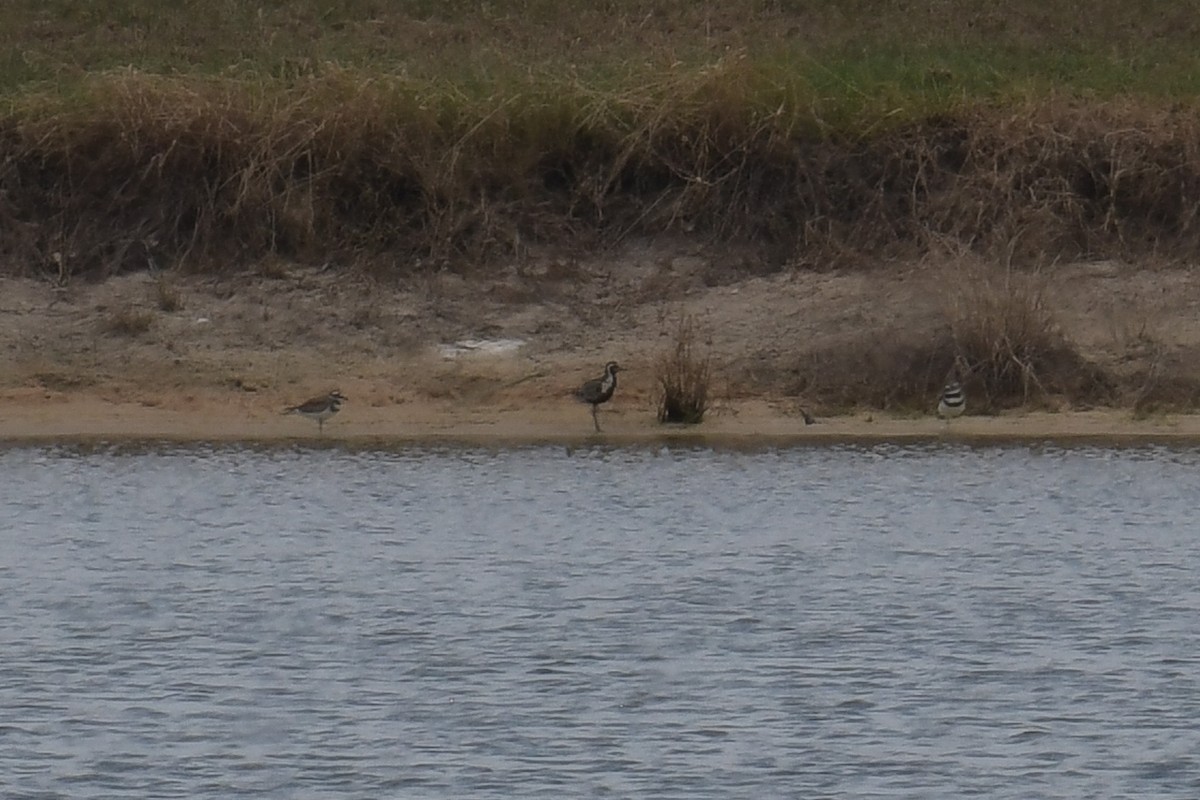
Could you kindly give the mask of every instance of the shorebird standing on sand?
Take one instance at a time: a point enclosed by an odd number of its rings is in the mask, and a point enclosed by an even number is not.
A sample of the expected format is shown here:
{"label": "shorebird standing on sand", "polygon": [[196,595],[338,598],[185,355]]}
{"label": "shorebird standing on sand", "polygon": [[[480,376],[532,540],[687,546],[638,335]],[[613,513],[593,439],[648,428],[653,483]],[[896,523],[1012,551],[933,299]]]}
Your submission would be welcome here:
{"label": "shorebird standing on sand", "polygon": [[960,383],[956,380],[951,380],[944,387],[937,406],[937,413],[940,418],[948,420],[961,416],[965,411],[965,394]]}
{"label": "shorebird standing on sand", "polygon": [[597,415],[599,405],[611,400],[617,384],[617,372],[622,370],[617,363],[611,361],[606,364],[603,377],[585,382],[576,393],[576,397],[581,401],[592,405],[592,414],[596,432],[601,432]]}
{"label": "shorebird standing on sand", "polygon": [[303,403],[285,409],[284,414],[298,414],[317,421],[319,426],[319,433],[323,433],[323,424],[325,420],[331,417],[339,411],[342,403],[348,399],[335,389],[325,395],[308,400]]}

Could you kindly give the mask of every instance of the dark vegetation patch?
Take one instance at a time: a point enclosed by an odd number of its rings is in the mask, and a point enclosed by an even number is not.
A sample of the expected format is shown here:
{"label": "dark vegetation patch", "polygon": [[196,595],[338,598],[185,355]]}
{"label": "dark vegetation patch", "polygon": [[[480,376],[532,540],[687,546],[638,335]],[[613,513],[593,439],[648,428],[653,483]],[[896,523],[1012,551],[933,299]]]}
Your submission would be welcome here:
{"label": "dark vegetation patch", "polygon": [[531,243],[592,243],[667,232],[756,245],[767,264],[827,269],[915,256],[950,243],[989,257],[1011,249],[1045,258],[1180,256],[1194,254],[1200,229],[1200,113],[1162,113],[1131,104],[1060,108],[1054,103],[1002,110],[980,108],[854,135],[814,132],[797,108],[763,105],[761,97],[736,91],[751,78],[736,63],[702,76],[645,88],[641,95],[599,95],[562,86],[553,95],[496,97],[463,108],[401,82],[369,81],[350,75],[319,79],[267,96],[237,84],[124,74],[97,77],[82,98],[20,103],[0,117],[0,247],[6,264],[60,281],[180,263],[196,271],[275,256],[307,262],[370,263],[398,276],[423,267],[472,264],[520,254]]}

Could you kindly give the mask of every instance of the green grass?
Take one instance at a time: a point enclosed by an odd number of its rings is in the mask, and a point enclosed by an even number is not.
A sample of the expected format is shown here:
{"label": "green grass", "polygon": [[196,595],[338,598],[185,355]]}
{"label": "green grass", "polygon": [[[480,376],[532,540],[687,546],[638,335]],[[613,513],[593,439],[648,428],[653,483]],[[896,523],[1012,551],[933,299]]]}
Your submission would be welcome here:
{"label": "green grass", "polygon": [[1050,91],[1102,97],[1128,93],[1181,98],[1200,90],[1200,3],[1142,3],[1096,0],[1082,13],[1075,4],[1015,0],[1003,5],[956,2],[730,0],[724,3],[677,0],[612,0],[602,3],[538,0],[447,1],[311,0],[284,3],[67,0],[15,0],[0,7],[0,92],[9,95],[74,84],[90,73],[128,69],[157,74],[216,76],[231,80],[290,83],[334,68],[453,85],[470,95],[513,90],[513,84],[575,82],[610,92],[640,86],[672,70],[696,71],[732,57],[746,58],[762,72],[784,75],[833,107],[935,108],[967,98],[998,98]]}

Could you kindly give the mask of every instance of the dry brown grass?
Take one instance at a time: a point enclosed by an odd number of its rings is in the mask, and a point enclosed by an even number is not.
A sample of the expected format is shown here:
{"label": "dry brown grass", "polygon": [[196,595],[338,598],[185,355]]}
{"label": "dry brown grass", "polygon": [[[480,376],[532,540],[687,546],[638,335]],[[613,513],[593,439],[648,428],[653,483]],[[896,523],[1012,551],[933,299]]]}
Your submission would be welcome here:
{"label": "dry brown grass", "polygon": [[0,143],[8,154],[0,169],[0,253],[6,263],[46,272],[59,281],[181,263],[190,270],[215,270],[268,258],[367,265],[383,276],[441,267],[485,264],[499,256],[519,256],[535,243],[592,244],[671,232],[722,242],[751,242],[771,268],[861,265],[932,252],[949,242],[987,258],[1001,257],[1016,239],[1021,259],[1037,253],[1059,258],[1190,255],[1200,241],[1200,111],[1125,102],[1076,107],[1055,101],[1000,108],[966,108],[917,119],[880,121],[871,110],[831,128],[803,104],[810,100],[787,72],[773,72],[736,54],[702,70],[673,73],[615,92],[568,81],[529,84],[477,98],[448,88],[330,68],[284,86],[124,72],[89,77],[74,96],[29,95],[0,113]]}
{"label": "dry brown grass", "polygon": [[954,345],[954,361],[947,366],[947,374],[954,370],[971,395],[973,408],[987,410],[1052,403],[1057,397],[1076,405],[1091,405],[1112,401],[1116,387],[1112,378],[1082,357],[1075,346],[1062,334],[1047,299],[1048,282],[1044,273],[1037,270],[1016,270],[1011,263],[987,265],[963,255],[952,270],[946,272],[950,303],[946,313]]}
{"label": "dry brown grass", "polygon": [[105,331],[111,334],[130,337],[138,336],[149,331],[154,321],[154,314],[146,310],[132,306],[126,306],[115,310],[105,319],[103,327]]}
{"label": "dry brown grass", "polygon": [[686,315],[679,320],[672,344],[658,359],[655,366],[655,375],[659,385],[658,420],[664,423],[699,424],[710,407],[711,367],[710,355],[700,352],[698,327],[694,317]]}
{"label": "dry brown grass", "polygon": [[1046,280],[1039,272],[1017,272],[1010,266],[987,267],[968,259],[964,264],[961,260],[947,276],[950,290],[950,305],[946,312],[955,345],[955,363],[950,367],[984,394],[988,402],[1009,400],[1022,404],[1045,394],[1044,375],[1047,360],[1067,347],[1046,302]]}
{"label": "dry brown grass", "polygon": [[362,0],[209,6],[150,0],[134,4],[52,1],[0,7],[0,50],[21,56],[0,61],[0,259],[58,282],[157,265],[215,270],[271,257],[361,265],[383,275],[518,256],[538,242],[604,244],[627,236],[676,232],[711,240],[754,242],[769,265],[848,266],[925,253],[947,240],[993,257],[1016,238],[1028,252],[1062,257],[1145,254],[1190,256],[1200,242],[1200,113],[1196,106],[1196,15],[1176,5],[1093,1],[1084,30],[1073,7],[1022,0],[987,9],[859,0],[848,3],[629,1],[602,4],[519,0],[383,3]]}
{"label": "dry brown grass", "polygon": [[171,313],[184,309],[183,294],[176,283],[164,275],[160,275],[153,285],[152,294],[155,305],[162,311]]}
{"label": "dry brown grass", "polygon": [[927,292],[942,294],[922,327],[869,331],[799,356],[796,378],[783,390],[817,404],[826,413],[863,408],[906,414],[931,414],[943,385],[953,378],[964,384],[972,412],[991,413],[1014,407],[1089,407],[1123,402],[1146,377],[1122,376],[1087,359],[1063,333],[1053,314],[1048,273],[1035,269],[1019,270],[1006,263],[987,262],[964,250],[926,263]]}
{"label": "dry brown grass", "polygon": [[804,355],[798,369],[798,378],[785,390],[814,404],[819,413],[836,413],[865,408],[904,414],[921,414],[931,412],[947,370],[954,362],[955,355],[952,337],[944,327],[930,335],[915,331],[907,335],[889,334],[870,334]]}
{"label": "dry brown grass", "polygon": [[1189,412],[1200,406],[1200,380],[1196,376],[1194,367],[1197,355],[1196,351],[1171,352],[1160,342],[1156,342],[1151,353],[1146,354],[1136,362],[1137,366],[1131,373],[1122,377],[1123,405],[1131,409],[1135,417],[1142,418],[1158,414],[1177,412]]}

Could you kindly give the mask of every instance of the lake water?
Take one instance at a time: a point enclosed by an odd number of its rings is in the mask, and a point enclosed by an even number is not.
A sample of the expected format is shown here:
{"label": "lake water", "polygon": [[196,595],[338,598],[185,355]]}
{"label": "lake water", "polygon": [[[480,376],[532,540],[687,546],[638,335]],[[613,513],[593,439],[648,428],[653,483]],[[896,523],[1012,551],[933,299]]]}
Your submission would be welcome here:
{"label": "lake water", "polygon": [[741,451],[674,448],[409,449],[389,452],[324,449],[0,449],[0,796],[7,798],[877,798],[1200,798],[1200,449],[880,446]]}

